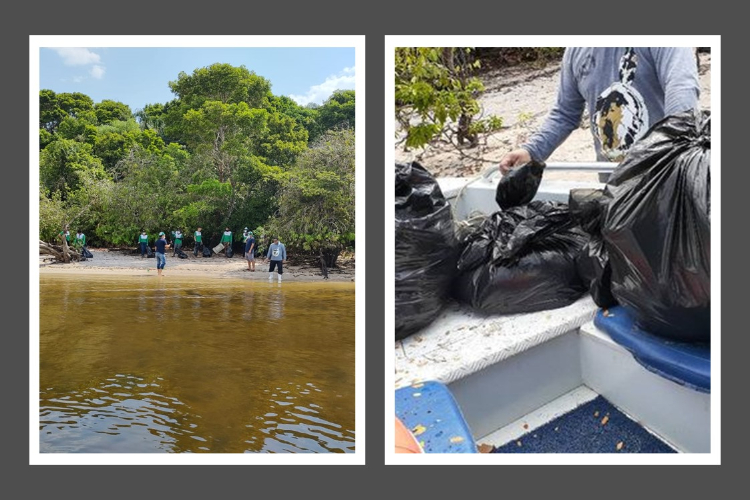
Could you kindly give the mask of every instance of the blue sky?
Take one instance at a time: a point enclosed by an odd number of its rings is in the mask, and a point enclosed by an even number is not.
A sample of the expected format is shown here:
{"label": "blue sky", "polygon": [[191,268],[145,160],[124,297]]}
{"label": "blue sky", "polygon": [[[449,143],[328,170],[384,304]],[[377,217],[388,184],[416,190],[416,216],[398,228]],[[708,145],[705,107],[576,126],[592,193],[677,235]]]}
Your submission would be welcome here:
{"label": "blue sky", "polygon": [[168,85],[169,81],[177,80],[180,71],[190,74],[196,69],[216,63],[227,63],[238,67],[242,65],[270,81],[272,94],[289,96],[302,106],[311,102],[321,104],[336,90],[355,89],[355,48],[339,46],[329,47],[169,47],[57,46],[52,47],[41,44],[39,48],[39,89],[50,89],[57,93],[80,92],[89,96],[97,103],[109,99],[125,103],[135,112],[148,104],[165,103],[175,98]]}

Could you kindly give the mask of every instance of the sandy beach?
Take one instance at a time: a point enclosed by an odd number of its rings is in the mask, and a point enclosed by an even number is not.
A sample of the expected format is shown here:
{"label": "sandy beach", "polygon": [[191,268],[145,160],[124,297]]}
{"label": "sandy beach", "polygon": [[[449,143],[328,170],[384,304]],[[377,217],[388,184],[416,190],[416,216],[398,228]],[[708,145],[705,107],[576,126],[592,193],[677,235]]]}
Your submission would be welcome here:
{"label": "sandy beach", "polygon": [[[95,257],[82,262],[60,263],[48,255],[39,255],[39,275],[46,274],[121,275],[125,276],[152,275],[156,278],[156,258],[143,258],[135,251],[88,248]],[[211,258],[197,257],[189,250],[187,260],[172,256],[171,252],[167,253],[166,266],[163,272],[163,279],[173,276],[182,277],[209,277],[227,279],[268,280],[268,263],[256,257],[256,272],[249,272],[246,260],[238,254],[231,258],[214,254]],[[355,260],[353,255],[346,254],[339,257],[338,268],[328,268],[328,280],[324,280],[320,267],[292,258],[284,265],[283,281],[292,282],[306,281],[335,282],[353,282],[355,275]]]}

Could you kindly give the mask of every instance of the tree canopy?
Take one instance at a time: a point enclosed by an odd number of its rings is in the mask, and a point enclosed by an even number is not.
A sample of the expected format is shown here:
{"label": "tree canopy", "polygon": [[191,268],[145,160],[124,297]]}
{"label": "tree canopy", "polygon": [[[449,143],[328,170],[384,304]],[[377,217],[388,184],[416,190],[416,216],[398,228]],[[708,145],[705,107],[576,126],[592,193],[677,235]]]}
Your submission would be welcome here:
{"label": "tree canopy", "polygon": [[477,145],[478,134],[500,129],[502,123],[501,118],[496,116],[481,117],[477,98],[485,88],[474,72],[480,67],[480,60],[473,58],[473,48],[431,47],[404,47],[395,49],[395,89],[396,119],[406,135],[404,141],[406,148],[421,147],[441,137],[458,147],[468,144],[473,147]]}
{"label": "tree canopy", "polygon": [[[153,234],[178,228],[188,235],[200,225],[207,241],[218,237],[225,226],[261,228],[270,225],[298,251],[314,253],[325,239],[338,248],[354,245],[353,209],[355,94],[352,90],[337,90],[321,106],[301,106],[288,97],[272,95],[270,81],[245,68],[218,63],[179,75],[167,84],[176,97],[167,103],[149,103],[134,111],[121,102],[107,99],[97,103],[82,93],[56,93],[48,88],[40,91],[39,145],[40,151],[40,240],[54,241],[64,223],[84,230],[91,245],[110,246],[135,245],[141,229]],[[280,217],[288,224],[273,227],[273,220]]]}

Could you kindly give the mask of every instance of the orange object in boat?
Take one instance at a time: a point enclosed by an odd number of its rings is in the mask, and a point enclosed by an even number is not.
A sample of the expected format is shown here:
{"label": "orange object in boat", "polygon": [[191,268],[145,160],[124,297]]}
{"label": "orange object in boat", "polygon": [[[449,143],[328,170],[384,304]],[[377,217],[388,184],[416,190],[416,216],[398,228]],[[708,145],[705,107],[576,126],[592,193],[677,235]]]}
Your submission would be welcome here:
{"label": "orange object in boat", "polygon": [[397,416],[395,419],[395,453],[424,453],[422,448],[412,433],[401,421]]}

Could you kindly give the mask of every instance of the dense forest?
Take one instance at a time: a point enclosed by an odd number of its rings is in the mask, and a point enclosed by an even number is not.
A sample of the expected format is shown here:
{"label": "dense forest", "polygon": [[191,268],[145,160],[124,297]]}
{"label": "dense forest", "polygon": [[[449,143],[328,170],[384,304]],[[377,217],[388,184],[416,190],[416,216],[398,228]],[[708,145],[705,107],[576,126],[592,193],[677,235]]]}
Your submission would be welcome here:
{"label": "dense forest", "polygon": [[192,232],[199,226],[210,245],[218,243],[221,232],[228,226],[238,237],[244,227],[253,229],[261,247],[269,235],[278,235],[291,251],[313,255],[323,254],[331,267],[341,251],[354,248],[355,91],[335,91],[324,104],[301,106],[288,97],[272,95],[271,82],[242,66],[216,64],[181,74],[167,84],[176,98],[166,103],[152,103],[134,111],[121,102],[106,100],[97,103],[82,93],[59,93],[46,89],[40,91],[39,144],[40,152],[39,179],[40,241],[59,244],[61,229],[68,225],[72,234],[81,229],[93,247],[134,247],[143,228],[151,235],[179,229],[188,236],[185,246],[192,246]]}

